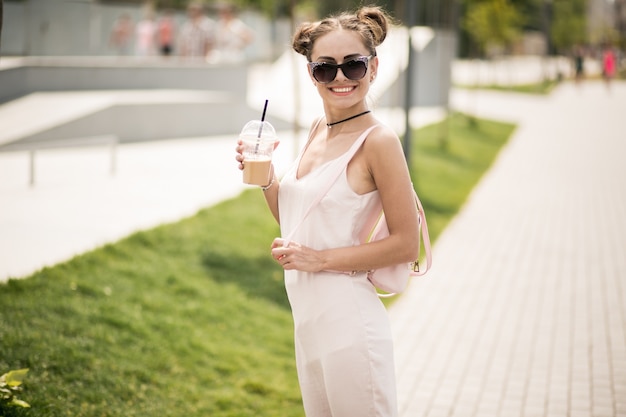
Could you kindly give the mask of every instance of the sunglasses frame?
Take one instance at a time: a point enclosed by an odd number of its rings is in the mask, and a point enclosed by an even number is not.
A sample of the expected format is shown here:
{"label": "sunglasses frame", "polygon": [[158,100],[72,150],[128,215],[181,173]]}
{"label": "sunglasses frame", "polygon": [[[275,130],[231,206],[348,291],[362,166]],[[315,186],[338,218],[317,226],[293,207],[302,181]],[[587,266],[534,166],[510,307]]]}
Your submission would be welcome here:
{"label": "sunglasses frame", "polygon": [[[309,62],[308,65],[310,69],[311,74],[316,81],[322,84],[328,84],[336,79],[338,70],[340,69],[346,78],[353,81],[357,81],[365,77],[369,68],[369,61],[376,55],[372,54],[368,56],[362,56],[354,58],[340,64],[336,64],[328,62]],[[356,61],[362,62],[365,66],[365,70],[362,76],[358,78],[350,78],[343,70]],[[335,71],[333,78],[329,81],[324,82],[319,80],[315,75],[315,70],[322,66],[326,66]]]}

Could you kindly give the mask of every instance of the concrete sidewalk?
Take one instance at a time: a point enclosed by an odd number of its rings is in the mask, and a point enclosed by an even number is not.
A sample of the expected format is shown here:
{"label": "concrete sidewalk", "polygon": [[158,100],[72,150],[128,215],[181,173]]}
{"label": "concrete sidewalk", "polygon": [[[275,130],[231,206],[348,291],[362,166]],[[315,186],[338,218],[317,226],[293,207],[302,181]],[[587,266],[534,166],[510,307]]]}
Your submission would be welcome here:
{"label": "concrete sidewalk", "polygon": [[434,267],[427,277],[413,280],[408,291],[389,309],[396,342],[400,409],[402,417],[489,417],[626,416],[626,162],[626,83],[614,84],[610,93],[601,82],[581,85],[563,84],[550,97],[522,96],[491,92],[453,92],[453,107],[482,116],[517,121],[520,127],[456,218],[439,239],[434,250]]}

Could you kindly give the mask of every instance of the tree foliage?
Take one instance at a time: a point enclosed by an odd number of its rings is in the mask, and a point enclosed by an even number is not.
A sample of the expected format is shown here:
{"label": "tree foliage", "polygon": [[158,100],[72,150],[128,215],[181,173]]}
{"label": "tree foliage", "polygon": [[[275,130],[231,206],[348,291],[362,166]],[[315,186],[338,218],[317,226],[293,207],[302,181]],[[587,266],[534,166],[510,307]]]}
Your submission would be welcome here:
{"label": "tree foliage", "polygon": [[553,0],[553,8],[550,35],[553,43],[556,48],[561,51],[566,51],[577,44],[584,44],[586,41],[586,4],[585,0]]}
{"label": "tree foliage", "polygon": [[546,3],[546,0],[511,0],[511,2],[522,16],[524,16],[523,26],[523,30],[538,31],[542,30],[544,22],[542,13],[543,7]]}
{"label": "tree foliage", "polygon": [[530,31],[541,32],[549,38],[549,45],[559,52],[567,52],[572,46],[591,42],[587,26],[587,6],[588,0],[458,0],[461,7],[461,17],[462,21],[460,37],[462,52],[467,55],[473,44],[481,54],[492,44],[506,45],[523,31]]}
{"label": "tree foliage", "polygon": [[506,48],[520,36],[524,21],[523,17],[516,7],[508,0],[488,0],[469,3],[463,21],[463,26],[477,45],[482,53],[491,47]]}

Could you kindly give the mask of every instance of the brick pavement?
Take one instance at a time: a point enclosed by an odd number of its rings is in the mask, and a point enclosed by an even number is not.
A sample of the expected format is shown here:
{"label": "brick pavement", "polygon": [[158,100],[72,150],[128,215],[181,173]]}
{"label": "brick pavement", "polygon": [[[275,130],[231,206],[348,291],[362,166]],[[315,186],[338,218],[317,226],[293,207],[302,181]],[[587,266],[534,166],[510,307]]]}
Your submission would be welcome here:
{"label": "brick pavement", "polygon": [[520,125],[494,165],[473,192],[462,211],[440,237],[434,249],[434,267],[427,277],[414,280],[405,294],[389,309],[396,342],[400,416],[405,417],[481,417],[626,416],[626,160],[626,84],[614,84],[610,94],[602,83],[589,83],[580,88],[565,83],[548,97],[513,96],[499,93],[452,93],[454,107],[486,116],[518,121]]}

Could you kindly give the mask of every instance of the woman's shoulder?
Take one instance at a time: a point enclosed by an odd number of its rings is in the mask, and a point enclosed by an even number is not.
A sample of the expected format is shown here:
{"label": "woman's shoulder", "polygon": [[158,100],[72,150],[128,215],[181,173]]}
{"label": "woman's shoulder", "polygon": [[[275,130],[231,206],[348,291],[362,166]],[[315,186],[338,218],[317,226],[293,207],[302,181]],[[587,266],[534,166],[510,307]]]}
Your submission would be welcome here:
{"label": "woman's shoulder", "polygon": [[385,161],[385,164],[395,164],[400,162],[400,160],[404,160],[404,153],[401,142],[396,132],[388,126],[378,121],[377,122],[377,127],[370,132],[363,145],[363,150],[366,157],[372,164],[375,161]]}
{"label": "woman's shoulder", "polygon": [[377,120],[376,126],[377,127],[370,131],[366,140],[367,144],[374,147],[387,146],[391,143],[399,143],[399,138],[396,132],[388,126],[384,124]]}

